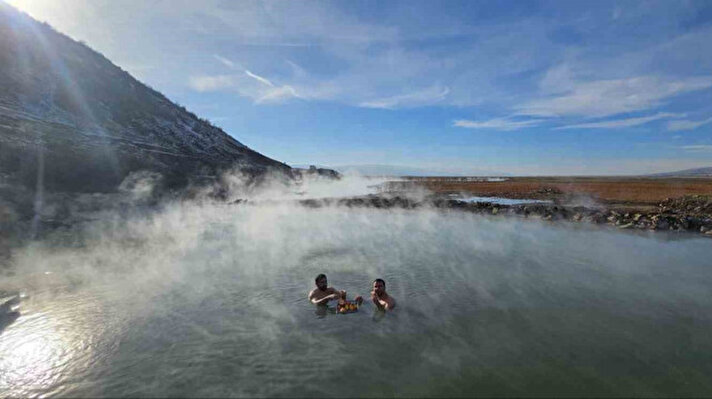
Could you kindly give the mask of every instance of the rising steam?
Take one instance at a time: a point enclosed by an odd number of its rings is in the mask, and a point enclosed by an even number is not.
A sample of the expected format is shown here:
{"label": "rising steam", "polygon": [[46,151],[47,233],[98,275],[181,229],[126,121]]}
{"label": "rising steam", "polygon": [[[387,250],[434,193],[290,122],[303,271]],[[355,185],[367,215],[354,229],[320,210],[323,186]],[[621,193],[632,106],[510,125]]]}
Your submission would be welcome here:
{"label": "rising steam", "polygon": [[[295,199],[364,194],[377,190],[378,181],[351,176],[337,182],[313,180],[294,187],[278,179],[258,188],[231,174],[229,199],[248,199],[239,203],[210,200],[210,194],[194,200],[169,200],[151,208],[117,207],[91,213],[92,218],[13,249],[10,268],[6,269],[0,291],[27,295],[20,303],[21,316],[2,333],[0,372],[24,367],[25,373],[5,374],[6,395],[22,396],[43,393],[92,396],[142,395],[243,396],[373,394],[473,394],[477,384],[489,381],[491,392],[521,393],[534,387],[538,375],[553,376],[558,368],[593,371],[583,376],[572,372],[567,379],[589,384],[590,392],[603,392],[607,378],[606,357],[619,353],[637,353],[653,376],[661,359],[686,365],[674,346],[661,346],[642,334],[663,330],[686,317],[698,324],[686,324],[689,334],[710,323],[709,313],[696,312],[712,305],[707,291],[712,278],[703,261],[711,256],[709,244],[700,239],[680,240],[567,226],[430,209],[408,210],[357,209],[334,206],[312,209],[300,205]],[[316,274],[326,272],[332,286],[366,296],[374,277],[385,278],[388,291],[400,302],[397,311],[384,317],[368,305],[355,315],[342,317],[318,312],[305,298]],[[152,187],[161,182],[155,175],[135,176],[122,186],[121,201],[155,201]],[[641,376],[621,385],[626,393],[654,382]],[[30,347],[34,356],[18,355],[14,347]],[[354,380],[338,380],[332,376],[352,373]],[[543,386],[560,387],[564,379]],[[709,349],[709,339],[697,343]],[[36,375],[28,381],[19,375]],[[46,342],[36,349],[32,342]]]}

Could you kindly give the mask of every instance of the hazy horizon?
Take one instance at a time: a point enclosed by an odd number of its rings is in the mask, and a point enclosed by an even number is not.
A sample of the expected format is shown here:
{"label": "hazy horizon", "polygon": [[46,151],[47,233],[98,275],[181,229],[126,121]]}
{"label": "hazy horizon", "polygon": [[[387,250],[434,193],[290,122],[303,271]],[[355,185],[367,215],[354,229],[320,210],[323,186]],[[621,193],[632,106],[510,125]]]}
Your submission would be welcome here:
{"label": "hazy horizon", "polygon": [[660,174],[664,174],[682,172],[687,172],[700,169],[712,169],[712,167],[693,168],[681,170],[671,170],[652,173],[640,174],[627,174],[623,173],[599,174],[584,173],[580,174],[552,174],[548,175],[544,174],[518,174],[504,173],[492,170],[470,169],[432,169],[422,168],[412,165],[355,164],[353,165],[325,165],[303,164],[293,164],[289,167],[296,168],[308,168],[312,166],[323,168],[332,169],[344,174],[352,174],[364,176],[419,176],[446,177],[450,176],[455,177],[514,177],[601,177],[652,176]]}

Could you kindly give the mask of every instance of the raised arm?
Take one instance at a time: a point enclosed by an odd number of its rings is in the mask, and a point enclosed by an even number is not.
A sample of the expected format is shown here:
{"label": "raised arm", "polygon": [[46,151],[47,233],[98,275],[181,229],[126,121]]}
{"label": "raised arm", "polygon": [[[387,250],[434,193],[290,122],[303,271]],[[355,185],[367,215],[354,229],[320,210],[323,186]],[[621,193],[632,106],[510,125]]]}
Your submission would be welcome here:
{"label": "raised arm", "polygon": [[371,297],[373,302],[377,307],[378,309],[383,310],[391,310],[395,308],[396,304],[395,300],[391,297],[389,296],[385,299],[381,298],[372,291],[371,293]]}
{"label": "raised arm", "polygon": [[316,290],[313,290],[309,293],[308,298],[312,303],[318,305],[325,304],[334,299],[338,299],[339,295],[340,294],[330,287],[326,291],[330,293],[322,298],[317,299]]}
{"label": "raised arm", "polygon": [[380,299],[377,294],[373,291],[371,293],[371,298],[374,304],[378,309],[383,310],[385,309],[386,302]]}

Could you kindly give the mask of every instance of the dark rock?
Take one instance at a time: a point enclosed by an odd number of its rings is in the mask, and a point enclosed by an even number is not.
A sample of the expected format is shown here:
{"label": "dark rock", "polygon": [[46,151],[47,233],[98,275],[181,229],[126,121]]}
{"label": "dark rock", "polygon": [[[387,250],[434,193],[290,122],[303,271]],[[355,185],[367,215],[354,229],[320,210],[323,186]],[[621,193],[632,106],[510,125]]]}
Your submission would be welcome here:
{"label": "dark rock", "polygon": [[336,171],[331,169],[323,168],[318,168],[312,165],[308,169],[298,168],[292,168],[292,171],[295,177],[299,179],[309,176],[314,177],[322,177],[335,180],[341,179],[341,175]]}
{"label": "dark rock", "polygon": [[544,187],[533,192],[536,194],[540,194],[555,195],[563,194],[561,190],[555,187]]}
{"label": "dark rock", "polygon": [[[635,229],[668,230],[695,232],[712,235],[712,217],[708,215],[697,216],[676,212],[659,213],[621,212],[614,210],[591,209],[579,206],[570,208],[562,205],[537,204],[517,205],[505,205],[482,202],[470,203],[453,199],[438,197],[434,197],[419,201],[401,196],[393,196],[385,197],[377,195],[344,199],[339,199],[336,204],[352,207],[396,208],[411,209],[426,207],[457,210],[481,214],[502,215],[515,215],[526,218],[535,217],[548,221],[567,220],[601,224],[615,225],[622,229]],[[314,207],[327,206],[335,202],[331,200],[304,200],[299,202],[305,206]]]}

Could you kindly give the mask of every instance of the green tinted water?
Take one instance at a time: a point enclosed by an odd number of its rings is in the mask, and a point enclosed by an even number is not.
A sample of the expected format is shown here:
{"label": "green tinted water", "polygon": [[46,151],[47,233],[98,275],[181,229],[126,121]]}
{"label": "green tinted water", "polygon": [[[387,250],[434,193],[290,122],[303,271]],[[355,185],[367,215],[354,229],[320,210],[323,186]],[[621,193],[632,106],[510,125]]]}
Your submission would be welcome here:
{"label": "green tinted water", "polygon": [[[543,396],[709,396],[712,391],[712,348],[711,241],[701,238],[680,238],[506,219],[489,219],[462,213],[328,209],[310,210],[280,206],[244,207],[182,206],[148,219],[102,223],[83,233],[71,232],[15,253],[13,275],[3,279],[0,287],[5,293],[22,292],[18,319],[4,324],[0,337],[0,396]],[[331,286],[366,296],[373,278],[382,277],[399,304],[395,312],[383,315],[367,304],[356,314],[342,315],[322,311],[307,302],[306,295],[317,273],[326,272]]]}

